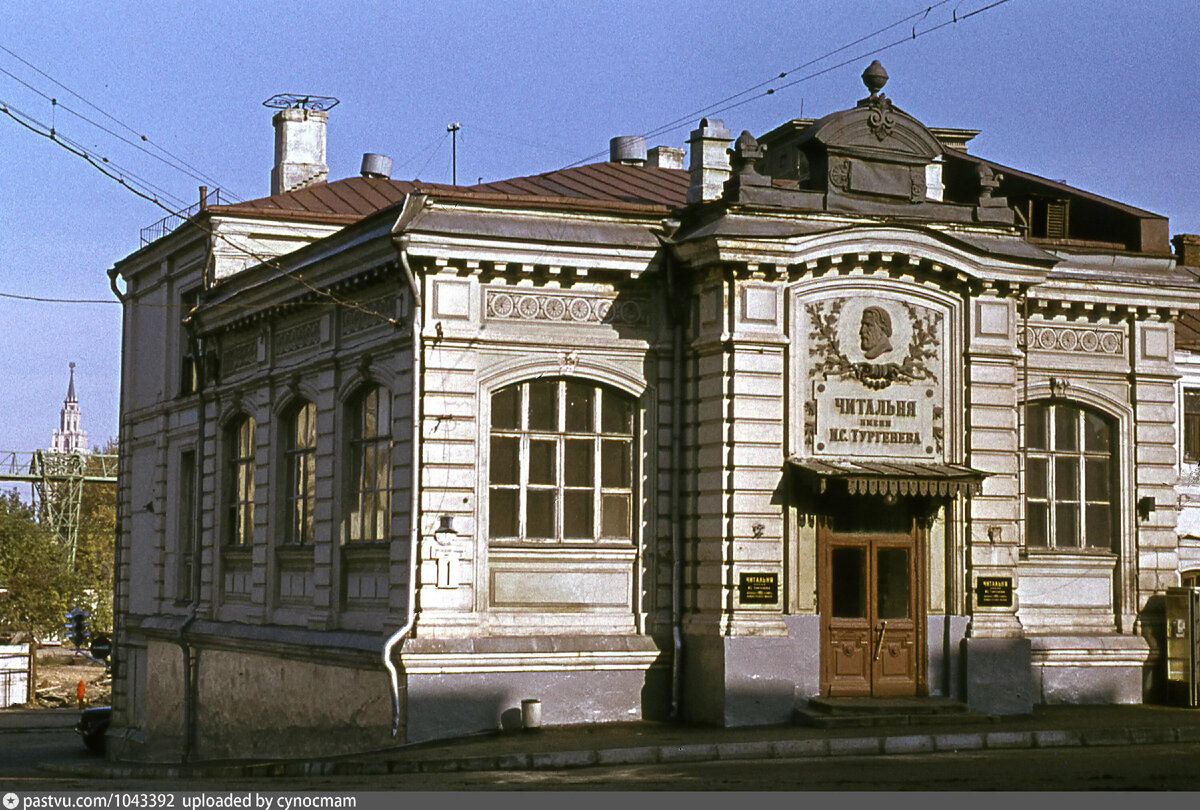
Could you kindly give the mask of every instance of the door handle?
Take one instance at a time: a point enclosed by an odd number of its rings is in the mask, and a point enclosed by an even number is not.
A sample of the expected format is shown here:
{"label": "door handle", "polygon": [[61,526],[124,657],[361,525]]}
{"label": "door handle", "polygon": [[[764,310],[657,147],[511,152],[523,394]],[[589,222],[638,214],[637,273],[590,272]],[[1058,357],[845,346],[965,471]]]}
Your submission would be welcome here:
{"label": "door handle", "polygon": [[879,634],[873,659],[873,661],[878,661],[881,653],[887,626],[887,620],[880,621]]}

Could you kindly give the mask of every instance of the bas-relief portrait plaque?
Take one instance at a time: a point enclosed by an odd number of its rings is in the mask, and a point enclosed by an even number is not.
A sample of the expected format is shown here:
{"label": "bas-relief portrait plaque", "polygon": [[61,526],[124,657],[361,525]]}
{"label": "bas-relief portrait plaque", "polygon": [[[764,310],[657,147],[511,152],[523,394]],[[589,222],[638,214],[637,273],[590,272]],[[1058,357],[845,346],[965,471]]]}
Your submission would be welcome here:
{"label": "bas-relief portrait plaque", "polygon": [[810,398],[806,404],[806,439],[809,453],[820,456],[901,458],[933,460],[941,457],[944,449],[943,334],[944,320],[941,313],[906,301],[868,296],[856,296],[808,303]]}

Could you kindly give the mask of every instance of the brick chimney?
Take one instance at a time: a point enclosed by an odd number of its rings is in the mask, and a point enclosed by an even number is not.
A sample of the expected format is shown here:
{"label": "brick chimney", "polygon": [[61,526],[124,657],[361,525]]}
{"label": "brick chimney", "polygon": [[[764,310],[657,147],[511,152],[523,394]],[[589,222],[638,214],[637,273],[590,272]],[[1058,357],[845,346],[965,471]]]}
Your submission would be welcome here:
{"label": "brick chimney", "polygon": [[688,204],[718,199],[722,196],[725,182],[731,177],[731,170],[728,149],[731,138],[730,133],[721,119],[703,118],[697,129],[693,130],[688,142],[690,149],[690,183],[686,198]]}
{"label": "brick chimney", "polygon": [[1200,235],[1194,234],[1177,234],[1172,240],[1175,250],[1176,261],[1180,265],[1196,268],[1200,268]]}
{"label": "brick chimney", "polygon": [[275,133],[275,162],[271,175],[271,194],[275,195],[326,181],[329,172],[326,163],[326,127],[328,119],[328,111],[299,108],[279,109],[272,119]]}

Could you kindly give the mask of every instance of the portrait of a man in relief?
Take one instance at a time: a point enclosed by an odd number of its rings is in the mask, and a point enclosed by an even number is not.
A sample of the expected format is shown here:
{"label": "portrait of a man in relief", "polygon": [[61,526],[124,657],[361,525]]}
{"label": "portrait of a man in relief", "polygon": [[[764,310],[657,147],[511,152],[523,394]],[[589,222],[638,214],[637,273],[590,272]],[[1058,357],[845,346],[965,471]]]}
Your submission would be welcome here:
{"label": "portrait of a man in relief", "polygon": [[860,346],[866,360],[872,360],[892,350],[890,339],[892,335],[892,326],[890,316],[886,310],[876,305],[863,308],[859,332]]}

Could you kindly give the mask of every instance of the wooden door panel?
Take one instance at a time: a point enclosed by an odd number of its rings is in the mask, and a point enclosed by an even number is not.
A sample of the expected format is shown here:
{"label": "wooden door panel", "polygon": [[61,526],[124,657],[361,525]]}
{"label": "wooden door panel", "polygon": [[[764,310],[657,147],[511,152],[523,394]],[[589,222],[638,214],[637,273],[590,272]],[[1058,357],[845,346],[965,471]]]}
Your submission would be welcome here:
{"label": "wooden door panel", "polygon": [[924,643],[922,630],[924,587],[918,563],[923,560],[918,530],[909,535],[885,534],[825,534],[823,538],[821,588],[823,692],[835,696],[891,696],[914,695],[919,693],[923,670]]}
{"label": "wooden door panel", "polygon": [[859,695],[869,695],[871,687],[871,653],[865,628],[829,628],[829,645],[826,650],[831,689],[830,694],[836,696]]}

